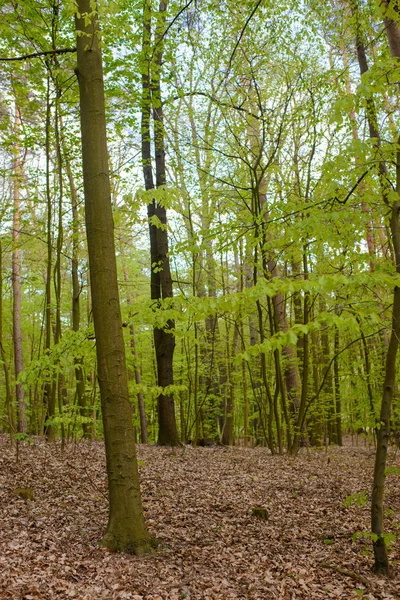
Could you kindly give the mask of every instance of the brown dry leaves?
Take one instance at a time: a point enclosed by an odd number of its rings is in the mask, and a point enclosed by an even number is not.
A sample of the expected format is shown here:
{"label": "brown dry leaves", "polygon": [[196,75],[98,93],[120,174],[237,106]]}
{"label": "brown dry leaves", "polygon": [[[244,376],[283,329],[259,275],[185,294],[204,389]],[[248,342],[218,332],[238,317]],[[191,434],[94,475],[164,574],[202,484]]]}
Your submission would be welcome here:
{"label": "brown dry leaves", "polygon": [[[265,449],[223,448],[196,448],[170,449],[142,446],[138,447],[144,507],[149,530],[160,539],[160,547],[152,556],[138,557],[108,553],[96,547],[107,522],[106,484],[104,451],[102,443],[84,443],[69,446],[62,456],[59,448],[38,441],[33,445],[23,444],[18,465],[6,437],[0,439],[0,600],[163,600],[202,599],[219,600],[242,599],[322,600],[355,598],[396,600],[400,598],[400,476],[392,474],[387,477],[386,510],[387,529],[399,537],[389,553],[395,572],[390,580],[371,574],[372,559],[370,542],[363,538],[352,541],[353,533],[369,530],[369,505],[344,507],[344,500],[355,492],[370,491],[373,465],[373,449],[349,446],[321,451],[304,451],[298,458],[270,457]],[[35,501],[25,501],[11,492],[16,487],[34,488]],[[254,506],[266,507],[269,517],[266,522],[251,516],[251,510]],[[400,465],[400,456],[392,456],[390,463]]]}

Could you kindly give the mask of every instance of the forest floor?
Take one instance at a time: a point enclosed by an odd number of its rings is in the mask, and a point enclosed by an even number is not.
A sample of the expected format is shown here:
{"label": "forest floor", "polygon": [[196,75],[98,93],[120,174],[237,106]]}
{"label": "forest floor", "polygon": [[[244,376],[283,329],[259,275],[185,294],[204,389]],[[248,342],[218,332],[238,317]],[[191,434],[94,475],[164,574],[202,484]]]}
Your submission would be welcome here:
{"label": "forest floor", "polygon": [[[387,530],[398,536],[389,553],[394,575],[390,579],[372,575],[371,541],[362,534],[369,530],[369,502],[375,450],[360,445],[324,450],[305,450],[295,459],[285,456],[272,457],[262,448],[167,448],[138,446],[142,490],[146,521],[150,530],[160,541],[159,548],[151,556],[139,557],[109,553],[97,546],[107,523],[107,486],[103,443],[85,442],[68,446],[62,455],[59,445],[50,446],[41,441],[21,444],[18,464],[6,436],[0,436],[0,600],[176,600],[189,599],[310,600],[334,598],[400,599],[400,475],[393,472],[387,476],[385,502]],[[23,501],[12,489],[29,487],[34,489],[34,500]],[[269,517],[265,521],[252,516],[251,509],[256,506],[266,507]],[[391,451],[389,465],[400,467],[400,452]],[[350,495],[354,501],[348,505]]]}

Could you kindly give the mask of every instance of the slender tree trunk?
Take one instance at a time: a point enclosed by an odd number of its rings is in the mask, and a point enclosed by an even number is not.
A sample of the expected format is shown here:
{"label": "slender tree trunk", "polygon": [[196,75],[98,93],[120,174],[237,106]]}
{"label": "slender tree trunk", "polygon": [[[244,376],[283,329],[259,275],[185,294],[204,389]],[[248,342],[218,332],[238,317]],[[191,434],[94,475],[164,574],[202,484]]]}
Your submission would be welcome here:
{"label": "slender tree trunk", "polygon": [[10,384],[10,378],[6,355],[3,343],[3,253],[2,244],[0,238],[0,354],[3,365],[6,397],[5,400],[6,404],[7,422],[10,437],[11,445],[15,447],[15,432],[16,434],[15,415]]}
{"label": "slender tree trunk", "polygon": [[[243,358],[241,365],[243,404],[243,427],[244,445],[246,448],[249,444],[249,404],[246,371],[246,362]],[[243,257],[243,241],[241,238],[240,243],[240,259],[238,271],[239,283],[239,292],[242,296],[244,291],[245,267]],[[239,312],[237,326],[239,331],[240,341],[240,347],[243,354],[245,350],[244,322],[243,321],[242,308]]]}
{"label": "slender tree trunk", "polygon": [[[23,368],[23,356],[22,341],[21,318],[21,255],[19,247],[20,230],[21,226],[20,221],[20,187],[22,175],[22,169],[19,144],[17,140],[15,148],[15,152],[13,172],[13,224],[12,237],[13,241],[12,270],[13,308],[13,332],[14,354],[15,375],[16,381]],[[27,425],[25,395],[24,389],[21,384],[16,382],[16,396],[18,415],[18,432],[27,433]],[[16,105],[15,110],[15,129],[16,139],[18,140],[21,118],[19,109]]]}
{"label": "slender tree trunk", "polygon": [[[328,371],[323,388],[324,396],[324,403],[327,429],[329,444],[337,443],[336,428],[336,420],[332,370],[329,368],[331,357],[329,334],[329,329],[326,325],[322,327],[320,334],[321,344],[321,350],[320,365],[324,373],[327,369]],[[319,309],[320,313],[326,312],[327,309],[325,300],[320,295]]]}
{"label": "slender tree trunk", "polygon": [[[263,274],[266,279],[271,279],[281,276],[275,253],[272,249],[266,250],[268,244],[272,242],[268,224],[269,209],[267,199],[267,180],[261,164],[263,149],[263,136],[259,122],[250,120],[248,124],[248,138],[254,157],[254,163],[251,174],[254,188],[254,202],[256,219],[262,216],[260,223],[261,234],[259,243],[263,269]],[[276,423],[279,452],[283,450],[278,400],[279,396],[283,415],[286,424],[287,442],[288,447],[292,446],[291,424],[287,404],[288,398],[291,409],[297,408],[300,391],[300,385],[295,348],[287,344],[282,350],[282,355],[278,351],[274,351],[275,379],[275,390],[273,402],[271,409]],[[287,331],[288,323],[286,318],[285,301],[284,295],[278,292],[271,302],[269,300],[269,317],[271,336],[280,331]],[[251,99],[250,106],[253,112],[257,112],[257,105],[254,98],[254,90],[249,85],[249,94]],[[284,359],[282,367],[282,358]]]}
{"label": "slender tree trunk", "polygon": [[150,550],[150,539],[145,525],[142,508],[132,418],[132,411],[129,401],[124,342],[118,288],[107,147],[102,57],[99,41],[99,27],[97,6],[94,12],[92,0],[78,0],[76,18],[77,42],[77,74],[79,84],[86,228],[87,236],[98,369],[106,452],[109,493],[109,522],[101,544],[112,550],[141,554]]}
{"label": "slender tree trunk", "polygon": [[[292,446],[290,450],[291,455],[295,455],[298,451],[300,446],[301,436],[304,430],[304,425],[307,406],[308,390],[308,386],[310,366],[309,337],[309,333],[305,333],[303,337],[303,360],[301,394],[297,421],[295,427]],[[310,300],[310,294],[307,290],[304,294],[303,313],[303,324],[307,326],[309,322]],[[303,261],[304,279],[308,279],[308,264],[307,247],[304,245],[303,252]]]}
{"label": "slender tree trunk", "polygon": [[[62,160],[60,134],[59,111],[59,96],[58,73],[55,77],[55,92],[56,96],[55,103],[55,114],[54,121],[58,186],[58,201],[57,206],[58,210],[58,214],[56,252],[56,258],[54,268],[54,284],[56,307],[54,339],[55,346],[61,341],[62,334],[61,319],[61,283],[62,279],[61,272],[61,265],[63,241],[64,234],[62,216],[63,218],[63,183]],[[57,395],[59,415],[61,419],[61,426],[62,450],[65,444],[65,428],[63,418],[63,407],[66,396],[64,375],[60,373],[57,379]],[[53,32],[53,50],[56,46],[55,34],[58,18],[58,6],[54,5]]]}
{"label": "slender tree trunk", "polygon": [[[52,288],[51,284],[52,278],[53,237],[52,234],[52,201],[50,181],[50,138],[51,116],[50,87],[50,76],[48,73],[47,80],[46,117],[45,135],[46,137],[46,189],[47,211],[47,254],[46,277],[45,306],[45,352],[50,352],[52,333],[52,325],[51,294]],[[55,414],[55,386],[53,382],[46,382],[44,390],[44,402],[46,410],[46,420],[51,420]],[[45,432],[47,441],[52,443],[55,439],[55,434],[54,427],[51,422],[45,424]]]}
{"label": "slender tree trunk", "polygon": [[[377,432],[377,441],[371,507],[371,523],[372,533],[379,537],[373,542],[375,560],[374,572],[386,574],[390,571],[384,534],[384,512],[383,505],[385,474],[388,448],[390,420],[396,377],[396,360],[400,336],[400,288],[396,286],[394,290],[392,312],[392,328],[386,357],[385,374],[379,426]],[[393,246],[396,272],[400,275],[400,161],[400,136],[397,140],[396,165],[396,189],[397,197],[391,204],[390,233]],[[394,58],[400,59],[400,29],[398,19],[398,5],[388,0],[382,0],[387,9],[384,20],[391,53]],[[386,174],[381,167],[383,160],[379,162],[380,167],[381,181]],[[389,204],[389,196],[383,193],[384,200]],[[371,117],[369,115],[370,129],[372,128]]]}
{"label": "slender tree trunk", "polygon": [[[80,318],[81,310],[80,305],[81,287],[79,279],[79,240],[81,235],[79,214],[78,207],[78,194],[67,150],[64,144],[63,149],[63,162],[65,171],[68,179],[71,198],[72,222],[72,254],[71,265],[72,287],[72,327],[73,331],[78,332],[80,328]],[[85,374],[83,368],[81,359],[74,359],[75,378],[76,382],[75,387],[76,398],[79,409],[80,415],[83,419],[82,424],[82,429],[83,437],[89,439],[91,436],[91,427],[87,420],[90,416],[90,407],[88,407],[85,384]],[[61,136],[62,144],[64,141],[63,134]],[[60,120],[61,126],[63,122]]]}
{"label": "slender tree trunk", "polygon": [[336,433],[337,443],[340,447],[343,445],[342,430],[342,417],[341,396],[340,383],[339,360],[338,356],[340,347],[339,329],[335,326],[334,341],[334,356],[335,354],[334,363],[334,377],[335,399],[336,423]]}
{"label": "slender tree trunk", "polygon": [[[140,390],[137,394],[138,405],[140,424],[140,438],[142,444],[147,444],[148,442],[147,420],[143,393]],[[130,341],[131,349],[134,361],[134,374],[136,386],[141,384],[141,371],[139,366],[139,362],[136,344],[135,329],[133,323],[131,323],[129,328],[130,334]]]}
{"label": "slender tree trunk", "polygon": [[[147,418],[146,415],[144,397],[142,392],[138,390],[137,397],[140,425],[140,435],[141,443],[148,444]],[[141,374],[136,344],[135,329],[133,322],[129,324],[130,343],[134,365],[133,367],[135,382],[138,387],[141,383]],[[125,283],[129,283],[128,269],[124,263],[123,268],[124,279]],[[127,297],[128,306],[131,308],[133,303],[132,293],[128,292]],[[123,257],[123,247],[121,242],[121,254]]]}

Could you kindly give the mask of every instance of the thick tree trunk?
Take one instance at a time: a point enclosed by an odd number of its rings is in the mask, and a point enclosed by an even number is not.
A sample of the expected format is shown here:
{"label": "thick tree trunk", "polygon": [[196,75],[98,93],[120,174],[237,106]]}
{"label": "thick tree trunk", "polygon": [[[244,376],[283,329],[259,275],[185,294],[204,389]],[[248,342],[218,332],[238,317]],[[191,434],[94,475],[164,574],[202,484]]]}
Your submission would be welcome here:
{"label": "thick tree trunk", "polygon": [[85,211],[93,310],[101,401],[105,441],[109,490],[109,521],[102,543],[108,549],[140,554],[150,550],[150,539],[145,525],[142,508],[132,418],[132,410],[130,406],[125,359],[125,351],[118,290],[107,146],[102,61],[101,49],[99,45],[99,27],[97,10],[93,11],[92,0],[78,0],[76,20],[77,40],[77,76],[79,81]]}

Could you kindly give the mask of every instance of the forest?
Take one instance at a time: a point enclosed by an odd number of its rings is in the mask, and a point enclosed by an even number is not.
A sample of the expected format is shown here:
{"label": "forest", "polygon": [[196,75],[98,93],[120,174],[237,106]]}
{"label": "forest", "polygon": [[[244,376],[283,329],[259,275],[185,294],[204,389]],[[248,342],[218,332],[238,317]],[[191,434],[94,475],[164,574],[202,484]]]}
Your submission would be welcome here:
{"label": "forest", "polygon": [[119,600],[355,598],[395,600],[400,597],[400,392],[398,380],[400,325],[400,0],[282,0],[220,0],[0,0],[0,514],[0,598],[6,600],[56,599]]}

